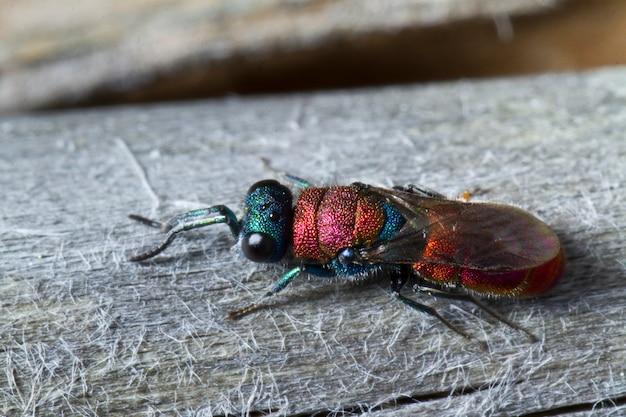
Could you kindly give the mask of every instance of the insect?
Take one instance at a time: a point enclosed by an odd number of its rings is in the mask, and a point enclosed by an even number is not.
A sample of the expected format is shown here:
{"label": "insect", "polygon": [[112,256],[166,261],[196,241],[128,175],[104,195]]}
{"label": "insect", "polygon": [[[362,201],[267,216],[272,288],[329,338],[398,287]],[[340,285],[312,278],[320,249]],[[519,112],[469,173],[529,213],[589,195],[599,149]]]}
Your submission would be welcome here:
{"label": "insect", "polygon": [[[289,188],[275,180],[262,180],[252,185],[245,196],[242,219],[238,219],[229,207],[218,205],[181,214],[163,223],[135,215],[128,216],[146,225],[159,228],[168,234],[162,242],[148,251],[131,257],[130,261],[143,261],[158,254],[168,247],[179,233],[224,222],[238,241],[245,256],[253,262],[271,263],[284,261],[291,265],[290,269],[277,279],[265,296],[270,297],[280,292],[303,273],[324,277],[355,279],[375,273],[385,273],[390,279],[390,292],[401,302],[414,309],[435,317],[452,330],[466,338],[471,337],[432,308],[400,293],[410,279],[417,283],[412,287],[416,292],[444,298],[471,302],[492,316],[513,328],[525,332],[533,341],[537,338],[529,331],[505,318],[473,295],[493,297],[524,297],[542,294],[552,287],[564,270],[564,257],[559,238],[545,223],[521,209],[504,204],[467,202],[449,199],[438,193],[412,185],[390,189],[359,183],[343,186],[316,187],[301,178],[285,173],[281,173],[299,192],[295,204]],[[229,313],[230,318],[238,318],[259,308],[261,304],[253,304]]]}

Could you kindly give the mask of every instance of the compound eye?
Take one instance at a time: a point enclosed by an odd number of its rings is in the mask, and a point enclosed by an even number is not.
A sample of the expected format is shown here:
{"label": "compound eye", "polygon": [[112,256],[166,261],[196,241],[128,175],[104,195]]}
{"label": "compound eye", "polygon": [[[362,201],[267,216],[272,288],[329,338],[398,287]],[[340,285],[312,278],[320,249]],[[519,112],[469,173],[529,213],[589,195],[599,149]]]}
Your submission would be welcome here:
{"label": "compound eye", "polygon": [[267,234],[255,232],[247,235],[243,238],[241,246],[245,256],[250,260],[256,262],[264,262],[270,259],[274,251],[275,243],[272,237]]}

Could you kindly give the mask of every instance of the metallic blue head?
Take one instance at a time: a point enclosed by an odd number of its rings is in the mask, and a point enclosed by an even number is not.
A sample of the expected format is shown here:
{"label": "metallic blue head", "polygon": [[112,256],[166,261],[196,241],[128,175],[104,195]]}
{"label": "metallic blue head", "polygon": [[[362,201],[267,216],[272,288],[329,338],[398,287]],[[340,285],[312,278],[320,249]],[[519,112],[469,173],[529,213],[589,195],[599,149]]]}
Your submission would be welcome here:
{"label": "metallic blue head", "polygon": [[241,223],[242,228],[240,233],[242,250],[247,258],[255,262],[276,262],[282,259],[288,247],[291,234],[292,222],[292,195],[289,189],[274,180],[262,180],[252,185],[248,191],[244,203],[244,216]]}

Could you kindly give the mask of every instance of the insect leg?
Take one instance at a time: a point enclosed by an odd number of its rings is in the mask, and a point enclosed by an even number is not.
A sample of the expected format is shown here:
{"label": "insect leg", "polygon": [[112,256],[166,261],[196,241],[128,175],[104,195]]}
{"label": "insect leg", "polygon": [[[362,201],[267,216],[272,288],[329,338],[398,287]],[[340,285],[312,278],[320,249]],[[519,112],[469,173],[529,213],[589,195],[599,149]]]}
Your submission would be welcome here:
{"label": "insect leg", "polygon": [[447,327],[461,336],[467,339],[472,339],[469,335],[454,325],[438,313],[434,308],[417,302],[413,300],[403,296],[399,293],[395,293],[395,296],[402,302],[412,308],[416,310],[420,311],[437,318]]}
{"label": "insect leg", "polygon": [[455,293],[440,289],[421,286],[417,286],[416,291],[422,292],[433,296],[443,298],[463,301],[467,301],[472,303],[485,312],[501,322],[516,330],[526,333],[529,338],[533,343],[538,341],[538,339],[535,335],[525,328],[511,321],[470,294]]}
{"label": "insect leg", "polygon": [[154,220],[139,215],[133,214],[128,215],[128,217],[133,220],[137,221],[147,226],[160,229],[163,230],[167,227],[167,223],[165,223]]}
{"label": "insect leg", "polygon": [[416,194],[425,197],[440,199],[447,199],[447,197],[433,190],[423,187],[419,187],[413,184],[408,184],[405,186],[394,186],[393,189],[401,191]]}
{"label": "insect leg", "polygon": [[469,335],[439,314],[434,308],[417,302],[400,294],[400,290],[405,284],[410,276],[410,269],[406,266],[404,266],[399,269],[392,270],[390,274],[391,282],[391,293],[400,301],[406,305],[414,309],[432,316],[438,319],[451,330],[467,339],[472,339]]}
{"label": "insect leg", "polygon": [[165,223],[160,222],[137,215],[129,215],[129,218],[140,222],[151,227],[159,228],[168,235],[165,238],[161,243],[149,250],[129,258],[130,261],[140,261],[148,259],[158,254],[168,247],[175,238],[178,233],[215,224],[224,223],[228,225],[233,235],[237,237],[240,229],[240,225],[235,215],[228,207],[221,205],[191,211],[176,216]]}
{"label": "insect leg", "polygon": [[261,160],[263,162],[264,168],[273,174],[282,178],[296,187],[302,189],[308,188],[312,186],[310,182],[304,179],[299,177],[277,169],[271,166],[269,159],[262,157]]}
{"label": "insect leg", "polygon": [[[282,275],[279,279],[275,281],[272,287],[264,296],[266,298],[273,296],[281,291],[299,275],[305,270],[306,266],[299,266],[291,269]],[[228,317],[231,319],[237,319],[246,315],[263,307],[265,305],[261,303],[254,303],[242,308],[228,312]]]}
{"label": "insect leg", "polygon": [[469,190],[465,190],[460,194],[459,199],[462,200],[464,202],[468,202],[471,200],[472,196],[471,192]]}

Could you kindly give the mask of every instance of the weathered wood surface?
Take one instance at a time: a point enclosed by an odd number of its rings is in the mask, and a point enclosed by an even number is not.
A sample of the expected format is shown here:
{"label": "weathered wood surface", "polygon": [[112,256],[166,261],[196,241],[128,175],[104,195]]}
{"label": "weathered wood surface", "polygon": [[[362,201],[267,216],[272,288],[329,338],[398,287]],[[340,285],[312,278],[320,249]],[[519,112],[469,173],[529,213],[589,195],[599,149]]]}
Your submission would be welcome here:
{"label": "weathered wood surface", "polygon": [[213,0],[164,1],[0,0],[0,111],[84,105],[154,101],[213,96],[226,94],[328,88],[540,72],[570,70],[626,63],[626,4],[620,0],[591,2],[584,0],[409,0],[382,1],[374,0]]}
{"label": "weathered wood surface", "polygon": [[82,105],[156,101],[239,93],[300,90],[513,74],[580,69],[626,63],[626,4],[620,0],[593,2],[581,0],[399,0],[382,2],[377,0],[214,0],[168,1],[0,0],[0,112]]}
{"label": "weathered wood surface", "polygon": [[[465,49],[481,59],[486,67],[498,67],[498,62],[520,63],[514,56],[527,56],[511,40],[510,16],[549,11],[562,2],[555,0],[398,0],[391,3],[374,0],[307,0],[219,1],[191,0],[180,1],[146,0],[129,2],[125,0],[96,1],[58,0],[0,0],[0,111],[71,105],[76,103],[168,99],[245,90],[287,88],[302,84],[302,79],[310,79],[308,85],[344,85],[356,79],[365,82],[399,81],[413,74],[436,74],[440,78],[461,65],[453,60]],[[601,21],[603,31],[593,36],[594,51],[608,49],[611,53],[611,65],[620,62],[619,48],[612,39],[612,27],[621,27],[623,11],[610,5],[598,20],[588,13],[573,22],[579,33],[580,23]],[[554,62],[565,56],[566,65],[556,68],[572,68],[570,54],[561,50],[564,43],[545,35],[545,26],[556,28],[555,24],[541,25],[540,34],[542,63]],[[483,18],[487,24],[422,35],[412,30],[463,21]],[[492,48],[516,51],[505,59],[495,59],[485,65],[485,57],[494,55]],[[565,36],[577,48],[581,48],[580,40]],[[469,36],[474,40],[468,45],[462,41]],[[481,63],[469,63],[470,67],[479,68]],[[515,31],[528,26],[520,22]],[[397,62],[399,57],[415,57]],[[537,55],[536,41],[532,54]]]}
{"label": "weathered wood surface", "polygon": [[[586,74],[305,95],[250,99],[232,99],[178,105],[98,110],[0,119],[0,191],[0,342],[0,415],[196,415],[318,415],[346,411],[371,417],[422,415],[453,416],[623,415],[626,410],[626,204],[626,69],[616,69]],[[524,336],[490,320],[466,305],[426,299],[471,334],[488,341],[488,352],[446,330],[440,323],[404,308],[383,291],[384,280],[358,285],[301,279],[273,301],[273,307],[236,322],[227,320],[226,311],[254,301],[283,269],[252,265],[231,249],[233,242],[226,227],[190,233],[153,261],[142,265],[129,263],[125,256],[158,240],[158,234],[126,219],[134,211],[163,218],[189,208],[220,202],[236,207],[250,183],[265,176],[259,157],[271,157],[275,165],[318,181],[364,181],[382,184],[420,183],[453,196],[467,188],[482,190],[476,198],[515,203],[543,217],[560,234],[570,261],[563,279],[550,294],[535,300],[493,302],[500,311],[542,336],[540,343],[530,344]]]}

